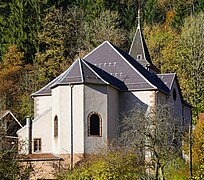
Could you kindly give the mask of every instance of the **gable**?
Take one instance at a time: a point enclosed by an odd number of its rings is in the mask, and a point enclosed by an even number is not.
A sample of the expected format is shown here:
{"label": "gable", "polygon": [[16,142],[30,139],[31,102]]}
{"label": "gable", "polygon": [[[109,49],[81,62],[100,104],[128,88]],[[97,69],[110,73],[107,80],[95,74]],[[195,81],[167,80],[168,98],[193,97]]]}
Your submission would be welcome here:
{"label": "gable", "polygon": [[51,89],[59,85],[79,84],[84,83],[109,84],[113,86],[122,91],[143,90],[154,90],[158,89],[167,94],[169,93],[169,89],[163,82],[156,74],[150,72],[146,69],[132,57],[127,53],[110,43],[105,41],[82,59],[77,60],[63,73],[40,90],[31,95],[36,96],[51,95]]}
{"label": "gable", "polygon": [[166,93],[168,93],[168,89],[163,83],[156,75],[151,73],[144,68],[144,67],[128,54],[119,48],[106,41],[86,56],[84,58],[86,61],[97,67],[101,69],[125,84],[125,86],[120,88],[122,89],[120,90],[148,90],[159,89],[165,92]]}

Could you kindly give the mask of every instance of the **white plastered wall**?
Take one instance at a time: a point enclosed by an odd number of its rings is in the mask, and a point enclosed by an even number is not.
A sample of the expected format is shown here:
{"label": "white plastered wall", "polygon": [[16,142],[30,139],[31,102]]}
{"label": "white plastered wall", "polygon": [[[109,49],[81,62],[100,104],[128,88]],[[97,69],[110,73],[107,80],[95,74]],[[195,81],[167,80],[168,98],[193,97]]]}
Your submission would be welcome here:
{"label": "white plastered wall", "polygon": [[[107,107],[107,86],[105,85],[85,85],[84,88],[84,106],[85,110],[84,112],[85,116],[84,120],[85,124],[84,134],[85,140],[85,154],[96,154],[102,145],[103,147],[107,142]],[[102,118],[102,137],[90,136],[88,136],[88,115],[92,112],[96,112],[100,114]]]}
{"label": "white plastered wall", "polygon": [[127,92],[121,92],[120,95],[120,110],[123,116],[124,115],[125,115],[137,104],[141,105],[143,107],[147,110],[152,106],[155,105],[155,91],[132,91]]}
{"label": "white plastered wall", "polygon": [[[50,111],[40,118],[35,121],[35,120],[33,121],[32,126],[32,140],[33,140],[36,138],[40,138],[42,143],[41,146],[42,149],[40,153],[48,153],[52,152],[52,141],[51,137],[52,125],[51,123],[52,117],[51,109]],[[31,141],[33,142],[35,141]],[[32,149],[33,151],[33,148]]]}
{"label": "white plastered wall", "polygon": [[59,86],[53,89],[52,90],[53,101],[52,102],[52,122],[54,128],[54,125],[54,117],[57,116],[58,118],[58,137],[54,137],[54,129],[53,127],[52,132],[52,137],[53,141],[52,142],[53,146],[52,147],[53,152],[57,154],[70,154],[71,152],[71,107],[72,107],[73,117],[73,153],[78,154],[83,154],[84,152],[84,125],[83,118],[84,114],[83,101],[83,88],[84,85],[73,85],[72,90],[72,98],[73,96],[72,106],[71,105],[71,86]]}
{"label": "white plastered wall", "polygon": [[51,107],[52,100],[52,96],[37,96],[39,97],[35,97],[34,100],[34,118],[35,118],[45,111],[50,107]]}
{"label": "white plastered wall", "polygon": [[[52,144],[51,133],[52,129],[51,118],[52,118],[51,107],[50,110],[44,112],[47,112],[35,120],[32,121],[32,153],[33,151],[33,143],[35,138],[40,138],[42,143],[41,146],[41,151],[36,153],[48,153],[52,152]],[[17,132],[19,140],[19,144],[24,143],[22,146],[22,149],[20,149],[20,153],[28,153],[28,140],[27,133],[28,129],[26,124],[23,128],[22,128]]]}
{"label": "white plastered wall", "polygon": [[108,105],[108,120],[107,124],[108,136],[108,141],[110,142],[115,138],[118,136],[119,119],[120,111],[120,99],[118,90],[117,90],[114,88],[109,86],[107,87]]}

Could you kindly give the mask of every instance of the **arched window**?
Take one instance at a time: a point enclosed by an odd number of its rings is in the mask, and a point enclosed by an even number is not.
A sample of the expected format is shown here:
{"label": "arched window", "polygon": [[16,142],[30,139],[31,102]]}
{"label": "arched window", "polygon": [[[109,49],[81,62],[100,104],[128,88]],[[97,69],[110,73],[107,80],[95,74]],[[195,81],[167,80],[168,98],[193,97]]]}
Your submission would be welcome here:
{"label": "arched window", "polygon": [[59,117],[55,116],[54,121],[54,137],[57,137],[58,135],[58,118]]}
{"label": "arched window", "polygon": [[95,112],[93,112],[89,114],[88,119],[88,135],[91,136],[102,136],[102,120],[101,116],[97,113]]}

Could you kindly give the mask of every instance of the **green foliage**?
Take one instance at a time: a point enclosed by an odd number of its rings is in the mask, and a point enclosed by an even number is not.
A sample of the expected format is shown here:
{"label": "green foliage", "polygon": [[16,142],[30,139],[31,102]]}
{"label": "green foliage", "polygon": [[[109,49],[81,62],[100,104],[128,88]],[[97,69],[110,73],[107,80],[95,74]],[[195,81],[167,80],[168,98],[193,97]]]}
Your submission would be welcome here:
{"label": "green foliage", "polygon": [[96,157],[92,158],[89,160],[84,162],[78,167],[76,166],[73,170],[69,170],[58,178],[61,179],[70,179],[74,180],[97,179],[103,180],[110,179],[114,180],[119,179],[137,179],[142,176],[142,172],[144,172],[142,165],[139,160],[136,153],[134,151],[126,149],[127,150],[117,149],[111,150],[111,151],[97,155]]}
{"label": "green foliage", "polygon": [[193,171],[194,179],[200,180],[204,178],[204,145],[204,123],[200,121],[201,122],[198,122],[192,134],[193,139],[192,146],[193,166]]}
{"label": "green foliage", "polygon": [[[49,81],[61,73],[64,67],[63,67],[67,62],[69,66],[69,58],[71,57],[73,58],[76,53],[77,38],[77,34],[79,27],[77,20],[80,10],[76,15],[76,9],[72,8],[65,11],[62,8],[58,10],[55,9],[50,11],[44,19],[42,26],[42,30],[38,34],[38,38],[41,49],[36,54],[35,66],[38,71],[39,82],[43,82],[45,83]],[[71,48],[76,47],[75,51]]]}
{"label": "green foliage", "polygon": [[182,26],[185,21],[186,18],[190,15],[195,15],[197,13],[202,12],[204,7],[204,3],[203,0],[187,0],[189,1],[183,0],[177,0],[172,4],[174,4],[174,8],[176,13],[172,21],[172,26],[178,30],[180,30]]}
{"label": "green foliage", "polygon": [[178,42],[178,34],[169,29],[167,30],[163,29],[161,25],[155,25],[151,26],[145,26],[144,33],[145,33],[148,46],[153,61],[156,66],[160,69],[162,73],[176,72],[176,71],[178,67],[178,63],[176,57]]}
{"label": "green foliage", "polygon": [[11,1],[5,2],[3,7],[5,13],[0,14],[0,23],[2,27],[0,29],[0,33],[2,37],[0,40],[1,45],[0,48],[0,56],[1,56],[5,53],[7,49],[10,44],[15,44],[19,50],[23,51],[26,57],[25,61],[28,63],[32,62],[34,58],[34,55],[38,49],[39,48],[37,43],[36,34],[40,28],[41,26],[41,18],[42,18],[44,14],[46,0],[40,1],[42,0],[13,0]]}
{"label": "green foliage", "polygon": [[175,159],[174,161],[170,162],[168,166],[166,167],[164,171],[166,172],[164,172],[165,174],[165,178],[171,180],[188,180],[189,178],[188,179],[189,173],[189,168],[187,163],[183,160],[179,158]]}
{"label": "green foliage", "polygon": [[153,25],[155,23],[159,23],[163,22],[164,18],[163,14],[165,13],[161,11],[163,11],[159,6],[157,2],[157,0],[148,0],[145,5],[144,10],[144,18],[146,22],[147,23],[151,25]]}
{"label": "green foliage", "polygon": [[17,148],[16,146],[11,146],[7,139],[5,130],[0,124],[0,179],[4,180],[27,179],[28,177],[28,175],[31,169],[30,168],[26,166],[22,166],[18,161],[18,157]]}
{"label": "green foliage", "polygon": [[117,12],[112,12],[107,10],[107,11],[102,12],[99,17],[90,22],[85,22],[84,26],[85,32],[85,38],[83,42],[84,44],[84,49],[85,49],[89,51],[96,47],[103,42],[107,40],[116,45],[121,46],[122,46],[125,40],[125,35],[124,30],[119,27],[119,17]]}
{"label": "green foliage", "polygon": [[82,7],[82,8],[85,12],[86,15],[85,18],[87,21],[90,21],[98,17],[101,13],[101,12],[105,10],[105,0],[82,0],[84,1],[80,1],[80,7]]}
{"label": "green foliage", "polygon": [[204,104],[204,68],[204,39],[201,37],[204,37],[203,25],[204,13],[201,13],[196,16],[187,18],[182,29],[181,36],[179,43],[177,54],[177,58],[179,59],[179,68],[178,72],[181,86],[184,97],[190,102],[190,104],[194,106],[194,120],[196,120],[199,112],[203,112],[204,110],[203,104]]}

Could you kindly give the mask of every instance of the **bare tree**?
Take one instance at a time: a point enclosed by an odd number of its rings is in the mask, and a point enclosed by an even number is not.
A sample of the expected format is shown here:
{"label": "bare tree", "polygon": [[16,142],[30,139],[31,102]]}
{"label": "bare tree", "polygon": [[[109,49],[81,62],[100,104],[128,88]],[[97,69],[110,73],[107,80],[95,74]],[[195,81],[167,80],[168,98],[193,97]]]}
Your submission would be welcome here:
{"label": "bare tree", "polygon": [[123,146],[130,148],[135,148],[136,151],[143,155],[144,160],[146,165],[146,168],[155,179],[164,179],[164,169],[168,164],[171,160],[181,155],[181,143],[182,127],[181,118],[177,117],[176,119],[173,115],[173,108],[169,105],[159,105],[152,109],[147,111],[140,106],[136,105],[129,114],[128,116],[124,117],[121,123],[120,129],[121,135],[119,138],[118,143]]}

